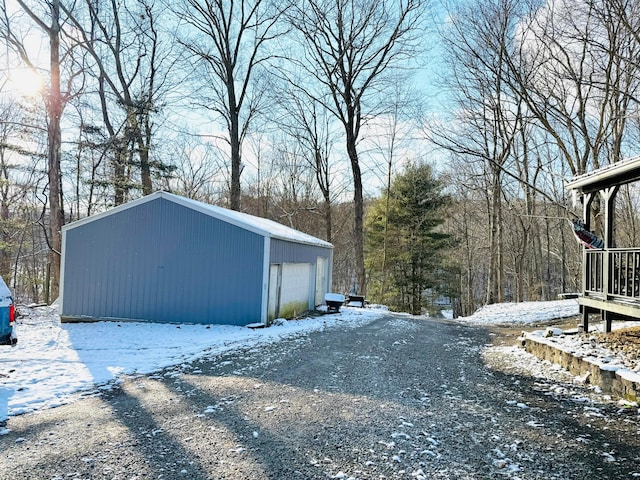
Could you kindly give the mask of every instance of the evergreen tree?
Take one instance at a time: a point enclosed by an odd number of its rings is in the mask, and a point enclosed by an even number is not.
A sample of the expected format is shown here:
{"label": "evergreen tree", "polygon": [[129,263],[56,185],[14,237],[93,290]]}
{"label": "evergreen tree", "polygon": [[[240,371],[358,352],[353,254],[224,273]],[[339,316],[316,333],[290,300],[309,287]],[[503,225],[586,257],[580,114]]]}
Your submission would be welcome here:
{"label": "evergreen tree", "polygon": [[403,173],[397,176],[392,183],[390,190],[374,201],[368,210],[366,221],[366,257],[370,286],[369,295],[372,299],[388,305],[394,309],[420,314],[424,303],[423,294],[426,288],[437,288],[440,282],[441,270],[439,266],[440,252],[450,244],[449,235],[440,232],[438,228],[443,222],[444,208],[449,202],[449,198],[443,191],[443,182],[435,177],[429,164],[408,165]]}

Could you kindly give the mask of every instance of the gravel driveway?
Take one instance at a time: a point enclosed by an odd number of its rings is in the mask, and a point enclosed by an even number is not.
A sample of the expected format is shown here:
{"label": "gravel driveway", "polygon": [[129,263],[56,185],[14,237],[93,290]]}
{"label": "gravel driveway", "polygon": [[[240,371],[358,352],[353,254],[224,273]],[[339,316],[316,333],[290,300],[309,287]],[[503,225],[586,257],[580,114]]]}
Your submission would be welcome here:
{"label": "gravel driveway", "polygon": [[484,348],[497,338],[485,330],[446,322],[389,315],[357,329],[332,329],[246,351],[209,358],[149,376],[129,378],[112,391],[84,396],[72,404],[46,411],[9,418],[10,433],[0,436],[0,479],[346,479],[487,479],[491,478],[550,479],[626,479],[640,477],[640,431],[637,408],[624,408],[579,386],[565,382],[549,368],[549,378],[533,377],[510,363],[509,357]]}

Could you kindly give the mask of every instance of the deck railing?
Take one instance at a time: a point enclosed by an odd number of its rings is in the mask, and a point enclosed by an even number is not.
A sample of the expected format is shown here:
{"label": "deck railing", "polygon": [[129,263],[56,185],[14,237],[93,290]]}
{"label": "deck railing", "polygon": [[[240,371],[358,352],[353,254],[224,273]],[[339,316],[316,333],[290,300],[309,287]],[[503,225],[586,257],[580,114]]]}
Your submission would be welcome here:
{"label": "deck railing", "polygon": [[603,296],[609,298],[625,300],[640,300],[640,248],[626,249],[616,249],[602,250],[585,250],[585,266],[584,287],[586,295]]}

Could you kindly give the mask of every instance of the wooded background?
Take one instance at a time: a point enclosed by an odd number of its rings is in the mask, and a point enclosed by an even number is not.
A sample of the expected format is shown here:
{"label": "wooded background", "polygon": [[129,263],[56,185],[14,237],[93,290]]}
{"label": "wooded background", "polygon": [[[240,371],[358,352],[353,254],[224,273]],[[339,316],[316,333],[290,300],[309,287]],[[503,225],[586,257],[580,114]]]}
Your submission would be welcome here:
{"label": "wooded background", "polygon": [[[638,92],[640,75],[640,4],[623,0],[574,1],[468,0],[445,4],[420,0],[184,0],[0,0],[0,151],[0,272],[20,302],[52,301],[57,297],[61,244],[61,226],[160,189],[275,220],[334,243],[334,291],[347,292],[356,288],[371,300],[416,313],[441,306],[444,297],[450,299],[457,314],[468,315],[484,303],[555,299],[558,293],[579,290],[580,249],[572,235],[569,219],[582,212],[567,196],[563,183],[572,177],[638,154],[640,139]],[[617,198],[617,246],[638,246],[637,186],[631,185]],[[410,267],[425,274],[396,275]],[[599,228],[598,204],[592,224]],[[410,205],[402,216],[397,205]]]}

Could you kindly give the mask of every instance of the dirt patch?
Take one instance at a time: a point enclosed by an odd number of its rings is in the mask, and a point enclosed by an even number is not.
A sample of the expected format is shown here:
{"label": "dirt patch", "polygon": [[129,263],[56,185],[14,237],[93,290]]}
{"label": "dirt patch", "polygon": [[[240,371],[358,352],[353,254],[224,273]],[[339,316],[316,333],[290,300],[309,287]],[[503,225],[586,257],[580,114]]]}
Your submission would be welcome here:
{"label": "dirt patch", "polygon": [[549,327],[554,327],[566,330],[575,329],[580,322],[580,317],[576,316],[542,322],[516,325],[506,325],[490,326],[489,329],[492,334],[492,342],[494,346],[506,346],[518,344],[523,332],[531,332],[537,330],[544,330]]}
{"label": "dirt patch", "polygon": [[610,333],[598,333],[593,335],[598,343],[602,346],[614,352],[622,353],[630,359],[635,360],[640,359],[640,326],[637,326],[615,330]]}

